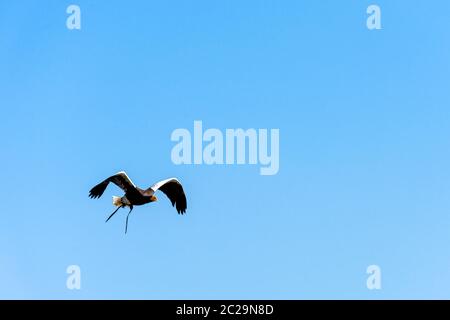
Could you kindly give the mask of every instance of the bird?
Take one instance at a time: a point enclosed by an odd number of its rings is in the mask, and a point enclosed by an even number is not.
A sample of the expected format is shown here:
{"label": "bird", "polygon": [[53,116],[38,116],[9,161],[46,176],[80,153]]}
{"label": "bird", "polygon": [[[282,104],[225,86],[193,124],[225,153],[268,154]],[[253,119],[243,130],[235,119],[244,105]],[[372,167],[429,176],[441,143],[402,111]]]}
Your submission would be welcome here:
{"label": "bird", "polygon": [[120,188],[126,193],[121,197],[113,196],[112,204],[118,208],[107,218],[105,222],[108,222],[120,208],[130,207],[126,220],[125,233],[127,233],[128,225],[128,218],[134,207],[157,201],[157,197],[154,195],[156,191],[160,190],[167,196],[178,213],[182,215],[186,212],[187,206],[187,200],[182,186],[177,178],[170,178],[157,182],[145,190],[140,188],[135,185],[124,171],[120,171],[99,183],[89,191],[89,197],[93,199],[101,198],[109,183],[111,182]]}

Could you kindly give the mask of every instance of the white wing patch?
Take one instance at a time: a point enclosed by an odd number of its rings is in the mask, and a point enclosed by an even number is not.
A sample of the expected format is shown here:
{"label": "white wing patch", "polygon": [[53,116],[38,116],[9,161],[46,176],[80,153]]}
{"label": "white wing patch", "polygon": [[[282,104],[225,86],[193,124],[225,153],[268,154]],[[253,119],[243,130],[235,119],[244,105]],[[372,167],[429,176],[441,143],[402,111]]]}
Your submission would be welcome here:
{"label": "white wing patch", "polygon": [[181,183],[175,178],[170,178],[163,180],[156,183],[150,187],[155,193],[160,187],[161,187],[167,183],[170,182],[176,182]]}
{"label": "white wing patch", "polygon": [[132,185],[136,188],[136,186],[127,175],[124,171],[121,171],[119,172],[115,175],[120,175]]}

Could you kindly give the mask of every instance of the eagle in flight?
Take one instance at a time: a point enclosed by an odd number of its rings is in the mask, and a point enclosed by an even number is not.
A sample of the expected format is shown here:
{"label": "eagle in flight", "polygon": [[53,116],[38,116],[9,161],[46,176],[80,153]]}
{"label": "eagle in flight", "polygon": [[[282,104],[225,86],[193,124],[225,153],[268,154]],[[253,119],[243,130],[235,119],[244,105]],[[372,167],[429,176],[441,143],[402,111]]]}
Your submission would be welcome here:
{"label": "eagle in flight", "polygon": [[138,187],[132,182],[125,172],[122,171],[106,179],[91,189],[88,196],[93,199],[101,197],[110,182],[114,183],[126,193],[121,197],[113,196],[113,205],[118,208],[107,218],[106,223],[120,208],[129,207],[130,209],[126,219],[125,233],[127,232],[128,218],[134,206],[138,206],[157,201],[157,199],[154,195],[157,190],[162,191],[169,199],[179,214],[183,214],[186,212],[187,204],[186,197],[181,183],[175,178],[171,178],[160,181],[145,190]]}

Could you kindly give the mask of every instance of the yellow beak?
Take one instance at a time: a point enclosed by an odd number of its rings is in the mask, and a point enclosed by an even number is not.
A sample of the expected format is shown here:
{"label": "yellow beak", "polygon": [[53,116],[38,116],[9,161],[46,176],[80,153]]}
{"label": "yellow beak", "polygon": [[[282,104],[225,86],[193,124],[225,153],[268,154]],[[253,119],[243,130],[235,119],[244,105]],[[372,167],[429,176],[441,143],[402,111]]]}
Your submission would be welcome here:
{"label": "yellow beak", "polygon": [[157,201],[157,197],[152,195],[150,199],[151,199],[152,203],[153,202]]}

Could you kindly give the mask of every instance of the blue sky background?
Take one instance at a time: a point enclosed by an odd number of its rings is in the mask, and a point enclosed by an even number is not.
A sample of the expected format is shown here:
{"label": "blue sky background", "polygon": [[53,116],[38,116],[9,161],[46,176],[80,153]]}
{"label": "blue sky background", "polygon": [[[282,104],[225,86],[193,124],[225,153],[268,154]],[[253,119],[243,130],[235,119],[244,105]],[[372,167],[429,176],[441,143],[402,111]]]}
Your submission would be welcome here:
{"label": "blue sky background", "polygon": [[[448,1],[186,1],[5,1],[0,3],[0,67],[1,149],[0,298],[57,298],[62,299],[101,298],[282,298],[291,299],[314,298],[450,298],[450,85],[450,26]],[[280,172],[274,176],[259,176],[259,166],[175,166],[170,160],[170,133],[177,128],[192,129],[194,120],[202,120],[204,128],[280,128]],[[90,187],[119,170],[126,170],[135,183],[145,188],[160,179],[176,175],[183,183],[188,196],[188,214],[179,217],[163,195],[156,204],[136,208],[130,218],[129,234],[124,235],[125,209],[105,225],[104,220],[112,210],[111,196],[121,193],[111,186],[99,201],[87,198]],[[382,31],[369,31],[366,27],[366,7],[374,2],[382,8]],[[66,7],[73,2],[81,7],[82,30],[72,32],[66,28]],[[375,263],[382,269],[382,290],[372,292],[366,288],[366,268]],[[66,267],[72,264],[81,266],[82,290],[66,289]]]}

